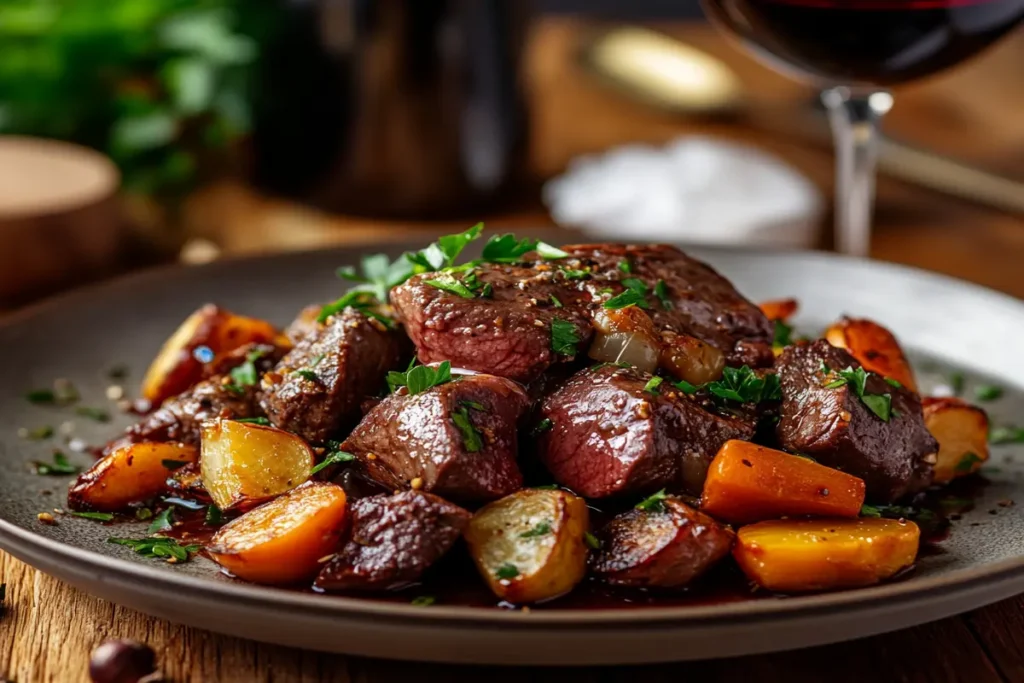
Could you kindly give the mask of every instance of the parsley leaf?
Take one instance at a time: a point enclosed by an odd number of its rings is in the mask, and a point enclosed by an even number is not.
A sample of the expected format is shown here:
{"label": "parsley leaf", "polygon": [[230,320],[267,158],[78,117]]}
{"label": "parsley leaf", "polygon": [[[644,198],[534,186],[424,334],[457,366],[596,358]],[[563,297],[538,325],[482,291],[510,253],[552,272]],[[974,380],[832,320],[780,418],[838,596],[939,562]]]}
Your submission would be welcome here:
{"label": "parsley leaf", "polygon": [[425,280],[424,282],[429,285],[441,290],[467,299],[472,299],[476,297],[475,293],[464,284],[450,275],[443,275],[438,278]]}
{"label": "parsley leaf", "polygon": [[50,405],[56,403],[56,396],[54,391],[50,389],[39,389],[37,390],[31,390],[25,394],[25,399],[30,403],[38,405]]}
{"label": "parsley leaf", "polygon": [[519,538],[532,538],[544,536],[552,533],[551,521],[543,521],[534,526],[533,528],[523,533],[519,534]]}
{"label": "parsley leaf", "polygon": [[557,354],[568,356],[575,356],[577,353],[577,345],[580,341],[575,325],[570,322],[556,318],[551,321],[551,348]]}
{"label": "parsley leaf", "polygon": [[954,372],[949,375],[948,381],[954,396],[959,396],[963,393],[965,382],[965,378],[962,372]]}
{"label": "parsley leaf", "polygon": [[407,372],[390,371],[386,379],[392,393],[400,386],[406,386],[409,395],[419,394],[433,387],[452,381],[451,372],[451,365],[449,361],[444,361],[436,367],[421,365],[410,368]]}
{"label": "parsley leaf", "polygon": [[483,446],[482,438],[480,433],[473,424],[470,418],[467,407],[462,407],[450,414],[451,418],[462,434],[464,447],[467,452],[479,452]]}
{"label": "parsley leaf", "polygon": [[954,468],[956,473],[968,473],[973,471],[975,464],[983,462],[983,460],[976,454],[972,452],[968,452],[958,461]]}
{"label": "parsley leaf", "polygon": [[152,534],[158,532],[167,530],[172,528],[173,507],[167,507],[155,517],[148,529],[148,533]]}
{"label": "parsley leaf", "polygon": [[792,337],[793,327],[780,320],[775,320],[774,324],[773,349],[777,351],[789,346],[793,343]]}
{"label": "parsley leaf", "polygon": [[569,257],[568,253],[560,249],[542,241],[539,241],[535,249],[540,257],[546,260],[556,260]]}
{"label": "parsley leaf", "polygon": [[661,489],[636,505],[636,509],[649,512],[664,512],[665,508],[664,501],[667,497],[665,490]]}
{"label": "parsley leaf", "polygon": [[404,256],[413,266],[413,273],[419,273],[430,272],[453,267],[455,261],[468,244],[479,238],[483,228],[483,223],[478,223],[464,232],[440,237],[437,242],[417,252],[407,252]]}
{"label": "parsley leaf", "polygon": [[696,393],[699,389],[699,387],[681,379],[673,385],[685,394],[691,395]]}
{"label": "parsley leaf", "polygon": [[405,282],[411,275],[413,271],[413,264],[403,256],[391,263],[385,254],[365,255],[361,260],[362,275],[357,274],[352,266],[341,267],[336,271],[337,277],[362,284],[356,289],[369,292],[381,302],[388,301],[390,290],[394,287]]}
{"label": "parsley leaf", "polygon": [[520,573],[519,569],[514,565],[510,563],[504,563],[496,570],[495,574],[496,578],[503,580],[515,579]]}
{"label": "parsley leaf", "polygon": [[996,385],[981,385],[976,388],[975,393],[976,399],[980,401],[991,401],[999,399],[1003,394],[1003,388]]}
{"label": "parsley leaf", "polygon": [[620,261],[617,266],[618,270],[624,273],[632,273],[632,263],[627,259],[623,259],[625,260]]}
{"label": "parsley leaf", "polygon": [[551,245],[536,239],[527,238],[517,239],[512,233],[498,236],[492,236],[485,246],[482,255],[484,261],[495,263],[515,263],[521,261],[523,255],[535,250],[542,259],[553,260],[569,257],[568,253]]}
{"label": "parsley leaf", "polygon": [[645,283],[636,278],[626,278],[621,281],[626,288],[623,292],[613,297],[604,303],[603,307],[607,309],[617,309],[624,308],[631,305],[636,305],[641,308],[649,308],[646,299],[648,289]]}
{"label": "parsley leaf", "polygon": [[891,394],[865,394],[859,397],[866,407],[878,417],[887,423],[894,414],[891,403]]}
{"label": "parsley leaf", "polygon": [[866,372],[861,366],[855,369],[848,367],[843,370],[833,372],[822,362],[820,370],[827,375],[833,374],[838,376],[826,383],[823,388],[832,389],[847,385],[851,387],[856,395],[868,409],[883,421],[887,422],[895,415],[891,403],[891,394],[871,394],[866,392],[866,383],[868,378],[872,373]]}
{"label": "parsley leaf", "polygon": [[989,442],[994,445],[1014,443],[1024,443],[1024,428],[1020,428],[1011,426],[992,427],[989,436]]}
{"label": "parsley leaf", "polygon": [[53,456],[53,463],[46,463],[37,461],[33,463],[34,469],[34,473],[38,475],[63,475],[76,474],[80,472],[81,468],[70,463],[70,462],[62,451],[54,451]]}
{"label": "parsley leaf", "polygon": [[552,304],[556,308],[562,308],[563,304],[554,294],[550,295],[550,300]]}
{"label": "parsley leaf", "polygon": [[178,562],[186,562],[190,560],[192,554],[200,550],[201,546],[196,544],[182,546],[176,540],[171,538],[151,536],[152,537],[137,539],[108,537],[107,542],[128,547],[144,557],[151,558],[161,558]]}
{"label": "parsley leaf", "polygon": [[98,408],[83,406],[76,407],[75,413],[80,416],[93,420],[97,422],[105,423],[110,421],[111,417],[108,411]]}
{"label": "parsley leaf", "polygon": [[561,267],[558,269],[567,280],[581,280],[590,276],[590,272],[583,269],[572,269]]}
{"label": "parsley leaf", "polygon": [[[758,376],[750,367],[745,365],[738,369],[730,367],[724,368],[722,379],[708,383],[704,386],[716,397],[741,403],[759,403],[763,401],[781,400],[781,391],[778,376],[774,374],[766,374],[763,378]],[[684,388],[680,387],[684,392],[689,393]]]}
{"label": "parsley leaf", "polygon": [[654,288],[654,293],[661,303],[663,309],[668,310],[673,310],[674,305],[668,294],[666,282],[662,279],[659,279]]}
{"label": "parsley leaf", "polygon": [[78,517],[98,521],[104,521],[108,522],[114,519],[113,513],[105,512],[82,512],[72,511],[68,514]]}
{"label": "parsley leaf", "polygon": [[395,321],[389,317],[381,314],[375,309],[382,304],[375,295],[358,287],[347,292],[336,301],[326,305],[322,308],[317,318],[317,322],[324,323],[331,317],[350,307],[367,316],[375,319],[390,329],[395,328]]}
{"label": "parsley leaf", "polygon": [[533,429],[531,434],[537,435],[542,433],[552,428],[553,424],[552,420],[549,418],[544,418],[539,421]]}
{"label": "parsley leaf", "polygon": [[230,371],[230,376],[233,382],[233,386],[242,391],[235,391],[235,393],[245,393],[243,387],[254,386],[258,383],[259,379],[257,370],[255,366],[255,362],[262,358],[265,352],[259,349],[255,349],[247,354],[244,362]]}
{"label": "parsley leaf", "polygon": [[311,470],[311,474],[315,474],[332,465],[348,462],[356,461],[356,456],[352,454],[338,449],[336,449],[327,455],[323,461],[318,464]]}
{"label": "parsley leaf", "polygon": [[43,425],[23,432],[25,438],[35,441],[44,440],[53,436],[55,432],[53,427],[50,425]]}
{"label": "parsley leaf", "polygon": [[222,521],[223,517],[221,509],[215,504],[211,504],[207,507],[203,523],[209,526],[220,524]]}
{"label": "parsley leaf", "polygon": [[268,418],[264,417],[253,417],[249,418],[239,418],[232,420],[240,423],[251,424],[262,426],[272,426],[271,422]]}
{"label": "parsley leaf", "polygon": [[658,376],[654,376],[646,383],[643,389],[644,392],[649,392],[653,394],[659,394],[658,387],[663,383],[663,378]]}
{"label": "parsley leaf", "polygon": [[880,505],[872,505],[866,504],[861,507],[860,515],[863,517],[899,519],[909,519],[918,522],[929,523],[934,521],[935,515],[931,510],[909,506],[878,504]]}
{"label": "parsley leaf", "polygon": [[602,544],[599,538],[589,531],[584,531],[584,542],[590,549],[597,550],[601,548]]}
{"label": "parsley leaf", "polygon": [[421,595],[423,596],[418,596],[409,602],[413,606],[430,606],[436,603],[436,599],[434,596],[426,595]]}
{"label": "parsley leaf", "polygon": [[313,371],[309,369],[300,369],[293,371],[293,374],[299,376],[306,380],[311,382],[318,383],[319,379],[318,375]]}

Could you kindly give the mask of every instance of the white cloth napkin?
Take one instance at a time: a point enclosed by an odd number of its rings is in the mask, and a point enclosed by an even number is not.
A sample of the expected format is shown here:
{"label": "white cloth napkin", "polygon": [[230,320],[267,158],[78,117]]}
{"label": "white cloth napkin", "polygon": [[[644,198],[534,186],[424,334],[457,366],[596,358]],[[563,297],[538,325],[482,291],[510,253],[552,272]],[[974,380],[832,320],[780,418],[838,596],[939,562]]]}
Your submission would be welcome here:
{"label": "white cloth napkin", "polygon": [[556,223],[579,228],[594,236],[622,241],[639,240],[683,241],[720,244],[762,244],[795,247],[812,246],[816,240],[824,209],[823,197],[809,180],[781,160],[755,148],[712,137],[692,136],[675,140],[665,146],[627,145],[601,154],[575,158],[564,174],[546,183],[543,196]]}

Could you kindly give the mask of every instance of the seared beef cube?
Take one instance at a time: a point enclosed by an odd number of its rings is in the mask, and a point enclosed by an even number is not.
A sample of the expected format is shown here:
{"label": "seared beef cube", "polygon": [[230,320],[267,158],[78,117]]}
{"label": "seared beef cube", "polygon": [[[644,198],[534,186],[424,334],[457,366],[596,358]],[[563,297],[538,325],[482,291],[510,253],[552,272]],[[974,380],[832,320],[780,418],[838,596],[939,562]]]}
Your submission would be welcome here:
{"label": "seared beef cube", "polygon": [[[537,378],[551,365],[570,360],[586,351],[592,331],[587,314],[580,309],[578,301],[589,301],[589,295],[580,292],[557,270],[549,266],[544,270],[516,266],[484,265],[474,271],[480,296],[464,298],[427,283],[439,277],[435,272],[414,277],[391,292],[391,300],[403,319],[407,333],[415,344],[420,362],[428,363],[450,360],[453,366],[510,378],[525,383]],[[568,329],[578,343],[569,348],[553,340],[552,324]],[[447,276],[461,278],[464,283],[468,275]],[[481,296],[489,286],[489,296]]]}
{"label": "seared beef cube", "polygon": [[234,383],[230,376],[218,376],[200,382],[181,395],[166,400],[161,407],[127,430],[125,438],[133,442],[156,441],[163,442],[174,441],[195,445],[199,445],[202,422],[215,419],[240,419],[260,416],[257,398],[257,386],[240,386]]}
{"label": "seared beef cube", "polygon": [[295,433],[311,442],[321,442],[336,435],[356,422],[361,415],[360,404],[368,396],[377,392],[382,388],[387,371],[397,366],[401,358],[401,331],[390,329],[381,322],[352,308],[346,308],[343,312],[330,318],[301,340],[264,379],[261,406],[276,427]]}
{"label": "seared beef cube", "polygon": [[528,399],[522,388],[510,380],[489,375],[474,375],[462,377],[411,396],[404,387],[386,398],[368,413],[343,444],[341,449],[355,455],[371,478],[393,489],[406,488],[422,489],[452,499],[467,501],[492,500],[519,490],[523,482],[517,463],[517,423],[528,407]]}
{"label": "seared beef cube", "polygon": [[665,381],[654,392],[643,390],[651,376],[631,368],[603,365],[580,372],[542,402],[540,418],[545,427],[538,440],[539,457],[558,483],[585,497],[600,498],[624,494],[651,492],[662,488],[699,495],[711,461],[721,445],[731,439],[749,440],[754,434],[754,421],[714,414]]}
{"label": "seared beef cube", "polygon": [[865,480],[868,500],[879,502],[890,502],[920,490],[931,484],[938,445],[925,426],[920,397],[908,389],[891,385],[876,374],[868,374],[864,393],[870,395],[890,395],[892,413],[888,420],[884,420],[869,409],[849,382],[836,386],[837,371],[862,367],[853,356],[822,339],[811,344],[788,347],[777,361],[783,399],[777,434],[782,447],[792,452],[809,455],[823,464],[849,473]]}
{"label": "seared beef cube", "polygon": [[314,583],[317,588],[325,590],[383,590],[399,588],[417,581],[425,570],[444,555],[459,538],[471,517],[469,512],[432,494],[415,491],[408,491],[392,495],[379,495],[353,501],[350,506],[351,534],[346,544],[324,567]]}
{"label": "seared beef cube", "polygon": [[285,335],[293,344],[297,344],[306,338],[316,333],[320,326],[318,319],[323,308],[323,304],[312,304],[302,309],[296,317],[285,330]]}
{"label": "seared beef cube", "polygon": [[732,530],[671,496],[648,506],[646,510],[632,509],[614,518],[597,535],[601,544],[599,550],[591,556],[590,568],[592,573],[604,582],[621,586],[671,588],[684,586],[712,567],[730,552],[735,536]]}
{"label": "seared beef cube", "polygon": [[[648,310],[657,329],[690,335],[722,351],[730,365],[758,367],[771,366],[773,359],[771,344],[774,328],[758,307],[740,294],[728,280],[704,263],[688,256],[676,247],[665,245],[632,246],[612,244],[592,244],[563,246],[579,263],[568,262],[571,267],[592,269],[594,281],[619,281],[630,276],[643,281],[648,288]],[[664,283],[661,288],[671,307],[666,307],[655,293],[659,281]],[[613,284],[615,293],[621,290]]]}

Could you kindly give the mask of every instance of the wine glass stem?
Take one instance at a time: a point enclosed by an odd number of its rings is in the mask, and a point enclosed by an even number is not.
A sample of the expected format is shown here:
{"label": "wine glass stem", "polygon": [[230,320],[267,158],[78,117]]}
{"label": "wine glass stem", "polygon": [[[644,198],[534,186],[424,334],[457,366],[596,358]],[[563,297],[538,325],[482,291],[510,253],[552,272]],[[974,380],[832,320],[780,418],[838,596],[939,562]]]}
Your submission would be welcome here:
{"label": "wine glass stem", "polygon": [[836,152],[835,246],[840,253],[857,256],[869,256],[874,193],[874,183],[879,125],[881,117],[892,107],[893,97],[886,91],[858,91],[845,87],[837,87],[822,92],[822,99],[828,110]]}

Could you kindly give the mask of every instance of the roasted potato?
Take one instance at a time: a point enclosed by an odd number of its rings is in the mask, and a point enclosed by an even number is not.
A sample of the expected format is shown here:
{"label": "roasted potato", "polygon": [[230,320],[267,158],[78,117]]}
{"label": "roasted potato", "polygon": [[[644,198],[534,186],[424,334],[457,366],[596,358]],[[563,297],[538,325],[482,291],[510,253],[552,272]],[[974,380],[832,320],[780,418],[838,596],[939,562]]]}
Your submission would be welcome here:
{"label": "roasted potato", "polygon": [[165,343],[148,369],[142,383],[142,396],[154,405],[158,405],[168,398],[182,393],[202,378],[204,362],[194,356],[197,348],[208,347],[215,357],[229,352],[243,345],[253,343],[272,343],[290,347],[290,341],[268,322],[231,313],[213,304],[208,304],[190,315]]}
{"label": "roasted potato", "polygon": [[903,351],[894,335],[884,327],[870,320],[846,318],[845,317],[825,330],[825,339],[834,346],[845,349],[861,363],[865,369],[900,383],[912,391],[917,391],[916,381],[911,367]]}
{"label": "roasted potato", "polygon": [[646,509],[633,509],[616,517],[599,532],[600,549],[591,559],[590,567],[593,574],[606,583],[625,586],[675,588],[685,586],[730,553],[734,537],[733,531],[674,497],[659,499],[651,498],[643,504]]}
{"label": "roasted potato", "polygon": [[759,307],[764,315],[771,321],[787,321],[798,311],[798,302],[794,299],[783,299],[779,300],[771,300],[760,303]]}
{"label": "roasted potato", "polygon": [[785,593],[816,591],[870,585],[891,577],[901,570],[912,565],[916,558],[920,533],[919,528],[911,521],[877,518],[851,519],[784,520],[760,522],[740,529],[733,555],[748,578],[764,588]]}
{"label": "roasted potato", "polygon": [[865,498],[865,484],[862,479],[819,464],[812,460],[743,441],[730,440],[721,447],[711,464],[703,489],[700,509],[716,518],[735,524],[743,524],[789,516],[858,517]]}
{"label": "roasted potato", "polygon": [[989,457],[988,435],[989,431],[989,421],[985,410],[957,398],[927,398],[923,399],[923,412],[926,427],[939,444],[939,449],[934,467],[934,483],[946,483],[957,477],[968,475],[978,470]]}
{"label": "roasted potato", "polygon": [[553,598],[568,592],[584,578],[588,551],[584,537],[589,525],[589,512],[584,500],[564,490],[525,489],[491,503],[475,513],[464,534],[474,561],[479,571],[491,589],[498,597],[513,603],[529,603]]}
{"label": "roasted potato", "polygon": [[346,516],[346,495],[340,486],[322,482],[308,482],[274,500],[252,510],[224,526],[215,534],[207,550],[213,560],[233,575],[252,582],[264,584],[289,584],[312,578],[320,568],[320,561],[337,549],[345,528]]}
{"label": "roasted potato", "polygon": [[664,343],[659,360],[660,366],[677,378],[697,386],[719,379],[725,366],[725,354],[720,350],[690,335],[663,332],[662,337]]}
{"label": "roasted potato", "polygon": [[307,481],[314,465],[314,454],[309,445],[297,435],[271,427],[231,420],[216,420],[203,423],[201,439],[201,468],[203,484],[213,500],[222,509],[245,509],[259,504],[284,493]]}
{"label": "roasted potato", "polygon": [[167,490],[167,481],[177,467],[194,462],[199,458],[196,447],[175,443],[155,443],[145,442],[118,446],[79,477],[68,493],[68,506],[74,510],[119,511],[132,503],[144,501]]}

